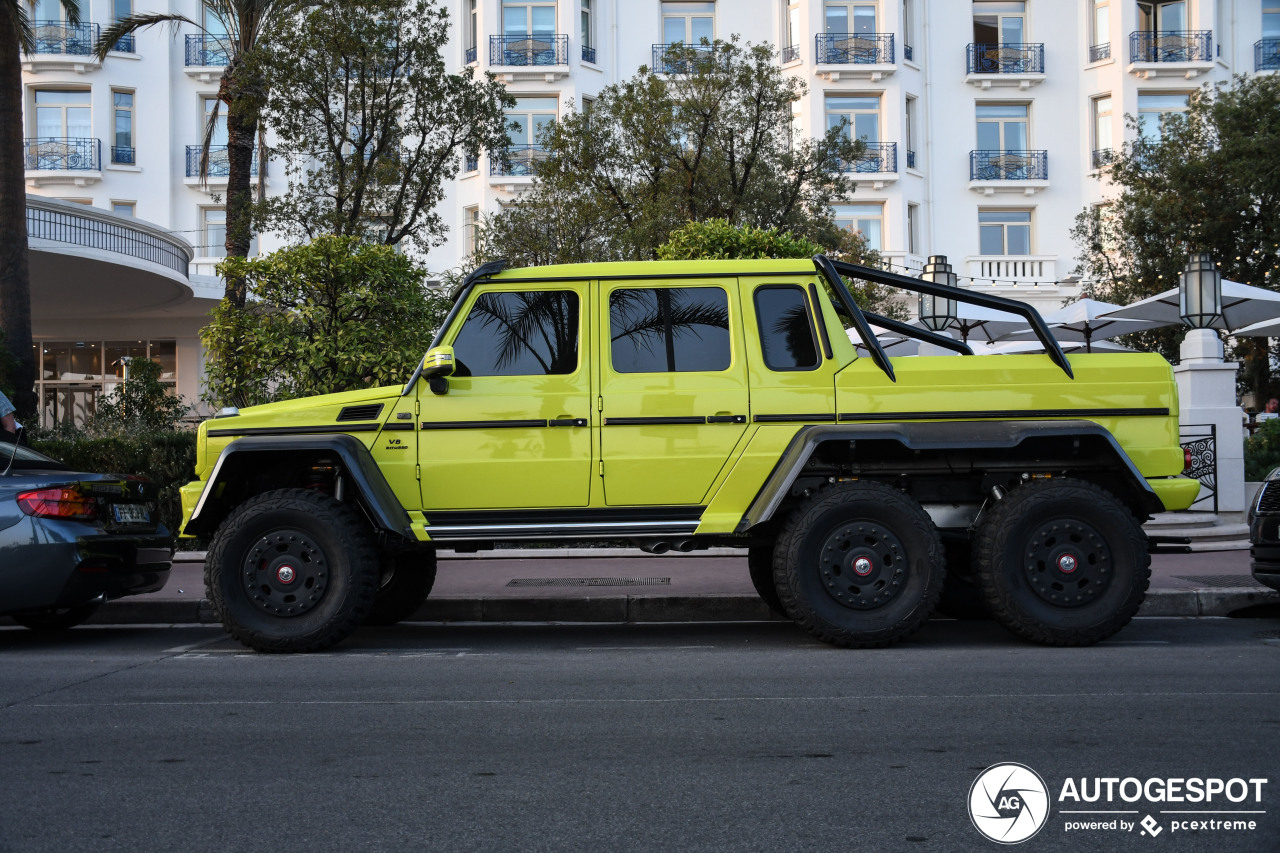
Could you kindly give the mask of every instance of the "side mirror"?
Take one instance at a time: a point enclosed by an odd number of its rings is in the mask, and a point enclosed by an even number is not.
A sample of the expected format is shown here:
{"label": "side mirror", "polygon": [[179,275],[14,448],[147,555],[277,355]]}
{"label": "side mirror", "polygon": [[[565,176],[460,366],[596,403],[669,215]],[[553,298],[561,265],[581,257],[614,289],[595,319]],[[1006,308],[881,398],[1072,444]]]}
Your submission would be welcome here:
{"label": "side mirror", "polygon": [[434,347],[425,354],[423,362],[422,376],[429,379],[435,377],[446,377],[452,375],[455,370],[455,358],[453,348],[449,346]]}

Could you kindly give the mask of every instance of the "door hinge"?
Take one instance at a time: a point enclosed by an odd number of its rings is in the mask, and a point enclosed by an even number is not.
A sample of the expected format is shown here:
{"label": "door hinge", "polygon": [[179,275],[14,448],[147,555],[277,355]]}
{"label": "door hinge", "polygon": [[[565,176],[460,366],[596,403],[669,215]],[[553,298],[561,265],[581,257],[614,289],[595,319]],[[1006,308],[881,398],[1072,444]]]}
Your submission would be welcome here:
{"label": "door hinge", "polygon": [[414,400],[414,410],[415,418],[420,415],[420,411],[421,407],[420,400]]}
{"label": "door hinge", "polygon": [[599,460],[598,466],[599,476],[604,477],[604,464],[603,460]]}
{"label": "door hinge", "polygon": [[597,411],[603,411],[603,400],[602,396],[598,396],[597,403]]}
{"label": "door hinge", "polygon": [[420,464],[415,466],[415,475],[416,479],[421,480],[421,468]]}

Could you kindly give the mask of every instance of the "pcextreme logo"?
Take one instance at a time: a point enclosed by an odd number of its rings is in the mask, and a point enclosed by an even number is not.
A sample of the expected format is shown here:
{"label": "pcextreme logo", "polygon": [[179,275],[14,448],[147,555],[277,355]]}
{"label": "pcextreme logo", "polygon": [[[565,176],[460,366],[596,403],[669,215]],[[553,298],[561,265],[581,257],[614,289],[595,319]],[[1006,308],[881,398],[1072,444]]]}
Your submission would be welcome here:
{"label": "pcextreme logo", "polygon": [[[1227,835],[1255,832],[1266,811],[1262,806],[1266,778],[1171,777],[1142,779],[1118,776],[1065,778],[1056,800],[1063,833],[1121,832],[1154,839],[1167,829],[1170,836],[1186,831]],[[975,828],[989,840],[1008,845],[1021,843],[1035,836],[1050,820],[1051,801],[1046,782],[1034,769],[1018,763],[1008,762],[990,766],[977,777],[969,790],[968,809]]]}

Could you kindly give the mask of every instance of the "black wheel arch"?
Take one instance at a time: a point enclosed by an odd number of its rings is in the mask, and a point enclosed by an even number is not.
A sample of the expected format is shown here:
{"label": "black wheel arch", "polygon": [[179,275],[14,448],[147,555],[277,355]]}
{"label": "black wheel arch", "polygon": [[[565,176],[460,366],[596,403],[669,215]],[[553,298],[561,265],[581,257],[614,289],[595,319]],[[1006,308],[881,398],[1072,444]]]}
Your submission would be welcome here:
{"label": "black wheel arch", "polygon": [[251,436],[237,439],[222,449],[199,500],[184,528],[184,533],[190,535],[209,535],[241,502],[264,492],[282,488],[315,486],[324,489],[324,471],[331,469],[343,477],[343,501],[357,506],[368,519],[373,528],[412,543],[416,542],[408,515],[367,448],[355,437],[345,434],[321,434],[306,436]]}

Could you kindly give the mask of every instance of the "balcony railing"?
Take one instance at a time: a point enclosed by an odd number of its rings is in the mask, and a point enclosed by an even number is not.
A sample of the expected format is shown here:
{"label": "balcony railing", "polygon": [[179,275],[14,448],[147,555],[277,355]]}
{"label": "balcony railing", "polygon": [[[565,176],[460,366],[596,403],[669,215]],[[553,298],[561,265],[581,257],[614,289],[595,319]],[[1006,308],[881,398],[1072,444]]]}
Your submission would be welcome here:
{"label": "balcony railing", "polygon": [[478,156],[466,156],[464,160],[464,171],[469,172],[473,172],[478,170],[479,161]]}
{"label": "balcony railing", "polygon": [[1255,71],[1272,70],[1280,70],[1280,38],[1265,38],[1255,43],[1254,47],[1255,53]]}
{"label": "balcony railing", "polygon": [[1145,31],[1133,32],[1130,36],[1130,61],[1150,63],[1169,62],[1212,62],[1212,30],[1200,30],[1198,31]]}
{"label": "balcony railing", "polygon": [[24,169],[30,171],[98,171],[101,167],[100,154],[101,144],[99,139],[92,138],[40,137],[24,139]]}
{"label": "balcony railing", "polygon": [[100,25],[90,23],[70,24],[59,21],[45,20],[36,20],[32,27],[35,45],[34,54],[89,56],[100,34]]}
{"label": "balcony railing", "polygon": [[583,45],[581,51],[582,61],[594,64],[597,62],[597,49],[594,47]]}
{"label": "balcony railing", "polygon": [[490,158],[490,174],[496,176],[531,176],[535,174],[535,164],[547,158],[549,154],[539,145],[512,145],[505,149],[492,152]]}
{"label": "balcony railing", "polygon": [[[228,178],[230,169],[228,145],[210,145],[207,172],[207,178]],[[200,174],[200,163],[203,149],[203,145],[187,145],[186,150],[186,166],[185,173],[187,178],[198,178]],[[258,173],[258,153],[255,149],[251,163],[250,175],[256,177]]]}
{"label": "balcony railing", "polygon": [[562,34],[530,35],[503,35],[490,37],[490,66],[548,66],[567,65],[567,51],[568,37]]}
{"label": "balcony railing", "polygon": [[893,142],[868,142],[864,153],[852,161],[841,161],[840,171],[847,173],[897,173],[897,144]]}
{"label": "balcony railing", "polygon": [[477,61],[477,48],[473,46],[465,49],[464,62],[468,65]]}
{"label": "balcony railing", "polygon": [[971,74],[1027,74],[1044,72],[1044,43],[1002,43],[992,44],[970,43],[967,49],[967,72]]}
{"label": "balcony railing", "polygon": [[788,45],[781,48],[781,62],[785,64],[799,59],[799,45]]}
{"label": "balcony railing", "polygon": [[916,152],[910,149],[906,149],[907,168],[913,169],[916,168]]}
{"label": "balcony railing", "polygon": [[970,152],[970,180],[977,181],[1042,180],[1047,180],[1047,150],[975,150]]}
{"label": "balcony railing", "polygon": [[1101,169],[1113,163],[1115,159],[1115,153],[1113,149],[1109,148],[1096,149],[1091,152],[1091,164],[1093,169]]}
{"label": "balcony railing", "polygon": [[1097,62],[1111,58],[1111,44],[1110,46],[1110,42],[1094,45],[1089,48],[1089,62]]}
{"label": "balcony railing", "polygon": [[226,67],[229,63],[230,43],[227,37],[213,36],[206,34],[186,35],[185,44],[185,65],[189,67]]}
{"label": "balcony railing", "polygon": [[817,64],[892,64],[894,60],[894,33],[826,33],[815,35]]}
{"label": "balcony railing", "polygon": [[135,163],[135,148],[131,146],[111,146],[110,150],[111,162],[118,164],[126,164],[131,165]]}
{"label": "balcony railing", "polygon": [[714,47],[708,44],[692,45],[660,43],[652,45],[652,67],[655,72],[669,74],[691,74],[695,62],[710,60],[714,54]]}
{"label": "balcony railing", "polygon": [[909,44],[904,43],[903,49],[904,51],[904,59],[908,61],[913,61],[913,46]]}
{"label": "balcony railing", "polygon": [[30,240],[43,240],[102,250],[161,265],[187,278],[191,252],[182,239],[158,228],[134,221],[122,222],[110,212],[28,195],[26,203],[26,222]]}

